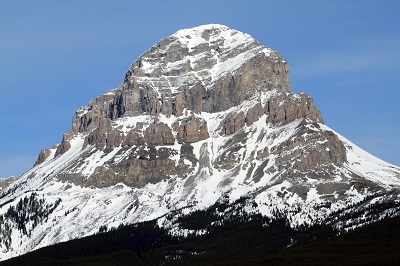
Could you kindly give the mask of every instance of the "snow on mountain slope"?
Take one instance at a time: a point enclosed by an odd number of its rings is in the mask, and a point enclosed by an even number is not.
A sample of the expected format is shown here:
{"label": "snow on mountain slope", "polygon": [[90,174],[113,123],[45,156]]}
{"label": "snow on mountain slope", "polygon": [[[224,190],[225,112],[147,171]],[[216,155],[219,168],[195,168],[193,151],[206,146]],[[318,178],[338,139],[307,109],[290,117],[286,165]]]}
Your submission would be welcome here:
{"label": "snow on mountain slope", "polygon": [[[400,168],[394,165],[392,165],[374,156],[355,145],[350,141],[344,137],[339,134],[334,132],[345,145],[347,150],[347,163],[345,166],[348,170],[361,176],[362,177],[389,189],[395,187],[400,187]],[[323,128],[324,127],[328,128],[324,124]]]}
{"label": "snow on mountain slope", "polygon": [[11,177],[1,178],[0,179],[0,191],[8,186],[8,185],[16,180],[16,177],[14,176],[9,176]]}
{"label": "snow on mountain slope", "polygon": [[[349,160],[342,169],[336,169],[337,174],[328,180],[320,180],[310,177],[301,177],[305,195],[296,193],[299,181],[283,178],[285,174],[278,171],[264,174],[258,182],[248,179],[246,163],[242,164],[238,173],[228,170],[215,169],[210,163],[205,167],[198,166],[195,170],[195,180],[190,180],[193,176],[184,179],[176,176],[156,184],[149,184],[142,188],[134,188],[121,184],[106,188],[86,188],[63,182],[43,179],[46,173],[55,173],[63,168],[68,168],[68,163],[78,160],[80,154],[84,153],[82,138],[72,140],[72,148],[66,153],[56,158],[49,157],[45,162],[31,170],[14,184],[16,192],[0,199],[3,214],[13,203],[34,191],[51,203],[61,198],[61,203],[41,226],[32,231],[29,237],[19,233],[14,233],[11,249],[7,250],[2,249],[3,259],[41,247],[67,240],[97,233],[100,226],[105,225],[109,228],[124,224],[154,219],[176,209],[194,205],[191,209],[200,209],[210,206],[222,197],[228,197],[231,203],[241,197],[255,193],[254,200],[258,205],[258,212],[273,218],[273,210],[288,211],[292,226],[310,223],[323,219],[333,212],[362,201],[368,196],[368,192],[360,191],[352,187],[346,190],[346,195],[341,195],[342,191],[336,188],[331,194],[335,199],[330,207],[317,210],[315,206],[320,206],[329,201],[323,187],[325,185],[347,183],[344,179],[351,179],[350,175],[355,172],[360,176],[377,182],[383,186],[399,187],[400,169],[380,161],[346,140],[345,143]],[[245,162],[250,155],[249,151],[261,151],[266,148],[270,149],[286,141],[295,134],[301,121],[297,120],[287,125],[279,127],[269,127],[264,123],[265,117],[243,131],[251,131],[254,136],[247,139],[245,148],[238,151],[238,155],[243,156]],[[218,158],[223,150],[222,148],[229,138],[217,135],[193,145],[197,158]],[[267,138],[260,141],[255,141],[263,130],[272,133],[279,132],[280,138]],[[208,124],[215,124],[215,115],[209,117]],[[328,126],[323,126],[323,130],[329,131]],[[269,164],[274,165],[273,156]],[[296,210],[301,205],[301,211]],[[88,163],[87,168],[93,167]],[[256,165],[263,162],[255,162]]]}
{"label": "snow on mountain slope", "polygon": [[[221,25],[212,24],[180,31],[162,40],[139,57],[130,67],[121,86],[95,99],[75,113],[71,130],[64,134],[63,141],[51,149],[42,151],[35,166],[0,193],[0,259],[4,259],[55,243],[93,234],[99,231],[101,227],[114,228],[120,225],[159,218],[157,223],[175,234],[186,235],[193,232],[181,228],[176,219],[179,215],[206,208],[218,202],[237,203],[243,213],[258,213],[273,218],[278,213],[285,214],[293,228],[325,222],[344,230],[388,216],[398,215],[400,208],[399,190],[400,182],[400,168],[381,161],[356,146],[323,124],[322,117],[311,97],[304,93],[296,94],[290,91],[287,63],[277,52],[263,46],[249,36]],[[380,206],[380,213],[372,212],[374,206]],[[170,220],[166,214],[174,212],[175,218]]]}

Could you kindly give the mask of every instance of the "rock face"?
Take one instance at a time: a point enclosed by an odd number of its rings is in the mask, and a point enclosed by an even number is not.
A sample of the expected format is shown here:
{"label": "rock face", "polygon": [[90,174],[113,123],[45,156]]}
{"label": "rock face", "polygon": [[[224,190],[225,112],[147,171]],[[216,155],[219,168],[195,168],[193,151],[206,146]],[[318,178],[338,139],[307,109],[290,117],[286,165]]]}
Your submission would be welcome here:
{"label": "rock face", "polygon": [[[184,231],[177,220],[169,220],[167,213],[190,212],[220,203],[241,204],[240,211],[272,217],[277,213],[284,213],[292,227],[312,225],[330,220],[333,225],[341,229],[364,224],[368,219],[399,214],[400,169],[381,161],[365,152],[326,126],[311,97],[304,93],[295,94],[290,89],[288,65],[279,53],[261,45],[249,35],[221,25],[212,24],[179,31],[157,43],[132,63],[119,87],[96,98],[75,113],[71,130],[65,133],[60,144],[41,152],[33,168],[0,193],[0,258],[6,258],[47,245],[99,232],[98,226],[117,227],[120,223],[124,224],[159,218],[158,223],[175,234],[195,234],[203,232]],[[23,226],[14,219],[19,214],[7,215],[14,209],[19,211],[25,202],[28,209],[20,215],[36,220]],[[377,206],[383,212],[377,216],[371,210],[372,206]],[[353,213],[361,214],[359,220],[349,221]],[[331,217],[342,216],[343,223]],[[38,212],[47,214],[37,220]]]}

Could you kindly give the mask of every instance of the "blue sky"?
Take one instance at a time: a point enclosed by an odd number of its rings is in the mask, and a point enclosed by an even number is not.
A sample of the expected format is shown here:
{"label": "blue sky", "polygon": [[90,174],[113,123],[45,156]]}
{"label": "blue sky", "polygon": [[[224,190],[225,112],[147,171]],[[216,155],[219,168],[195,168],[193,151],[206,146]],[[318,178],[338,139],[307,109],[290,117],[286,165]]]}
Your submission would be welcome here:
{"label": "blue sky", "polygon": [[289,63],[292,91],[297,92],[304,91],[313,97],[317,106],[321,111],[326,124],[367,151],[393,164],[400,165],[400,26],[400,2],[387,0],[381,1],[284,1],[183,1],[87,1],[40,1],[0,0],[0,120],[0,176],[20,175],[33,165],[40,150],[51,147],[61,141],[63,133],[71,128],[72,117],[78,108],[85,105],[92,99],[119,85],[131,63],[141,54],[162,38],[166,37],[181,29],[212,23],[223,24],[251,35],[262,44],[280,52]]}

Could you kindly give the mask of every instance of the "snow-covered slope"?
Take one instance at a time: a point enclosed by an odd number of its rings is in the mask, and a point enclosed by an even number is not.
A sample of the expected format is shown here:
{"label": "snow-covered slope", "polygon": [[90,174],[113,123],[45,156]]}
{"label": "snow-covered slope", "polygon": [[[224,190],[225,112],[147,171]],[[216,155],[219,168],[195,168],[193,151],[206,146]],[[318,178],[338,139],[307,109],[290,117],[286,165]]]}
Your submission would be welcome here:
{"label": "snow-covered slope", "polygon": [[[0,194],[0,258],[5,259],[44,246],[96,233],[102,227],[112,228],[124,224],[156,219],[173,234],[185,235],[192,232],[180,228],[179,223],[165,215],[177,210],[176,216],[205,208],[219,202],[235,203],[241,198],[241,212],[258,213],[273,218],[277,212],[287,215],[292,227],[327,222],[338,228],[346,229],[399,213],[400,168],[386,163],[367,153],[325,125],[311,98],[304,93],[296,94],[290,92],[286,62],[278,53],[263,46],[247,35],[220,25],[213,24],[180,31],[156,44],[131,65],[121,86],[95,99],[75,113],[72,130],[66,133],[62,143],[41,153],[36,165]],[[372,212],[375,206],[380,206],[380,213]]]}
{"label": "snow-covered slope", "polygon": [[0,191],[8,186],[8,185],[16,180],[16,177],[14,176],[9,176],[11,177],[1,178],[0,179]]}

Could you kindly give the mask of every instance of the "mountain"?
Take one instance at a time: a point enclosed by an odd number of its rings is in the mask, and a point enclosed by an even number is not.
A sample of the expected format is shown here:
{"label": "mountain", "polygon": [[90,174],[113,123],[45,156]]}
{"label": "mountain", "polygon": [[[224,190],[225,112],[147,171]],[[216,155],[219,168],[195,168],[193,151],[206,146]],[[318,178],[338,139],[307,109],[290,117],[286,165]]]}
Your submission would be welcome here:
{"label": "mountain", "polygon": [[[230,219],[246,220],[261,216],[266,226],[284,217],[293,230],[324,224],[343,232],[399,213],[400,168],[389,164],[367,153],[325,125],[320,112],[315,106],[312,98],[304,93],[294,94],[290,88],[288,64],[279,53],[263,46],[250,36],[222,25],[211,24],[179,31],[157,43],[131,64],[121,85],[94,99],[75,113],[71,130],[65,133],[61,143],[40,153],[34,167],[0,193],[0,259],[6,259],[41,247],[90,235],[126,224],[155,220],[157,225],[174,237],[185,237],[208,234],[208,226],[223,226]],[[209,220],[202,224],[193,224],[188,217],[194,218],[208,209]]]}
{"label": "mountain", "polygon": [[14,176],[9,176],[11,177],[4,178],[0,178],[0,192],[3,188],[4,189],[10,184],[16,180],[16,177]]}

